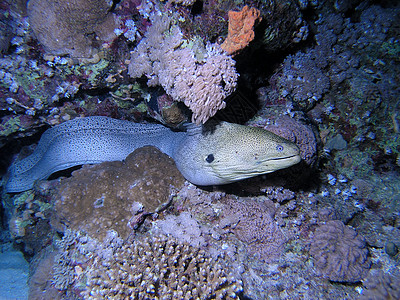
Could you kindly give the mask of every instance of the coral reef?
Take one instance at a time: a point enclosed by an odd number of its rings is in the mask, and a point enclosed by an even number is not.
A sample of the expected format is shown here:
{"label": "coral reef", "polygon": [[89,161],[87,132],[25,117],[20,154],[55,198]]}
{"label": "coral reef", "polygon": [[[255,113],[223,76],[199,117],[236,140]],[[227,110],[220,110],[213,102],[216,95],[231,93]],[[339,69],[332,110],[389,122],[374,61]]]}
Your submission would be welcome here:
{"label": "coral reef", "polygon": [[218,299],[238,299],[238,293],[242,291],[241,281],[234,277],[221,259],[209,257],[203,250],[164,236],[135,236],[132,240],[124,241],[114,232],[109,231],[102,243],[78,232],[67,230],[62,240],[58,241],[59,249],[54,265],[53,283],[56,288],[70,293],[74,291],[87,299],[109,298],[116,299],[127,297],[132,297],[136,299],[146,299],[150,298],[171,299],[197,297],[202,300],[210,297]]}
{"label": "coral reef", "polygon": [[113,15],[110,11],[112,2],[103,0],[97,0],[83,1],[79,0],[67,1],[63,0],[49,1],[31,0],[28,4],[28,13],[31,26],[37,38],[45,48],[47,52],[56,55],[61,55],[68,54],[72,57],[79,58],[89,58],[93,56],[98,48],[97,44],[102,41],[109,42],[115,37],[114,30],[117,26],[116,22]]}
{"label": "coral reef", "polygon": [[173,19],[167,15],[158,15],[154,14],[151,18],[152,24],[147,31],[144,37],[132,53],[129,68],[130,77],[137,78],[146,75],[149,86],[161,85],[167,93],[176,101],[182,101],[193,113],[192,120],[197,123],[204,123],[219,110],[225,107],[224,99],[234,91],[238,75],[234,67],[235,63],[231,57],[227,56],[217,44],[207,44],[205,48],[202,42],[187,41],[183,38],[181,30],[178,25],[173,23]]}
{"label": "coral reef", "polygon": [[[260,43],[267,53],[272,53],[284,50],[307,39],[309,35],[309,27],[303,15],[302,10],[314,7],[317,1],[278,0],[273,2],[263,2],[259,7],[263,19],[258,32],[262,34]],[[305,6],[301,4],[305,2]]]}
{"label": "coral reef", "polygon": [[309,108],[322,98],[323,94],[327,92],[330,86],[329,78],[326,75],[322,69],[327,66],[327,62],[324,56],[312,56],[312,53],[305,53],[299,52],[294,55],[287,56],[283,64],[282,74],[279,78],[278,84],[281,88],[281,92],[283,96],[290,94],[296,103],[298,103],[306,108]]}
{"label": "coral reef", "polygon": [[241,201],[238,199],[229,199],[224,206],[224,213],[220,222],[220,226],[225,229],[229,228],[236,235],[238,239],[245,243],[249,255],[254,256],[263,261],[270,262],[276,261],[282,253],[286,239],[282,232],[273,219],[275,212],[275,206],[273,202],[265,199],[259,199],[262,201],[257,201],[257,199],[244,199]]}
{"label": "coral reef", "polygon": [[[278,260],[284,249],[285,237],[274,219],[277,208],[272,200],[263,196],[257,197],[238,197],[220,192],[207,193],[189,184],[179,191],[174,206],[188,210],[181,212],[178,217],[168,215],[164,220],[157,221],[157,225],[163,234],[170,234],[180,240],[213,248],[219,249],[217,240],[223,242],[229,253],[233,244],[238,244],[237,240],[241,241],[241,246],[248,256],[264,262],[273,262]],[[286,199],[292,199],[294,195],[287,195]],[[232,242],[232,233],[236,238]]]}
{"label": "coral reef", "polygon": [[184,211],[177,216],[169,214],[165,216],[164,220],[157,220],[154,226],[161,232],[166,235],[171,236],[178,240],[189,244],[195,247],[201,247],[206,245],[206,241],[204,237],[204,233],[207,229],[203,228],[195,218],[188,212]]}
{"label": "coral reef", "polygon": [[326,278],[333,281],[344,282],[357,282],[365,278],[369,270],[371,263],[368,257],[368,250],[364,238],[357,234],[356,230],[343,224],[343,222],[336,220],[327,222],[316,229],[310,247],[310,253],[315,261],[315,265],[319,274]]}
{"label": "coral reef", "polygon": [[124,162],[106,162],[98,165],[86,166],[72,173],[72,177],[62,180],[56,188],[55,213],[54,225],[60,222],[69,226],[76,231],[82,230],[102,240],[107,231],[112,229],[118,232],[125,239],[137,225],[142,221],[146,214],[160,212],[170,200],[171,187],[180,188],[185,180],[175,166],[173,160],[153,147],[145,147],[135,151],[127,157]]}
{"label": "coral reef", "polygon": [[[187,119],[188,107],[193,111],[193,120],[202,123],[217,111],[216,119],[233,116],[230,120],[270,130],[298,144],[304,161],[296,167],[219,187],[197,187],[175,176],[175,168],[158,154],[138,153],[135,160],[83,168],[70,177],[38,183],[33,190],[19,194],[1,194],[2,238],[31,257],[30,299],[124,298],[117,293],[136,288],[141,291],[137,298],[185,298],[181,296],[151,294],[179,280],[198,278],[192,262],[187,265],[193,273],[179,277],[180,269],[191,254],[197,258],[199,268],[207,268],[205,285],[214,281],[211,275],[216,269],[227,281],[215,290],[226,299],[224,288],[244,299],[399,299],[400,199],[399,167],[400,163],[399,94],[400,18],[398,1],[336,0],[215,1],[170,0],[78,1],[28,1],[0,1],[0,174],[4,174],[13,157],[23,146],[35,143],[45,128],[78,117],[102,115],[120,119],[141,121],[151,118],[176,128]],[[220,46],[233,29],[228,15],[255,12],[246,34],[238,37],[245,47],[229,56]],[[178,293],[199,284],[197,279],[177,282]],[[155,278],[156,263],[164,260],[170,271]],[[248,109],[257,115],[249,121]]]}
{"label": "coral reef", "polygon": [[238,299],[237,293],[241,291],[241,284],[220,265],[217,260],[207,257],[204,251],[185,244],[177,243],[172,238],[153,237],[127,244],[115,249],[111,260],[107,261],[95,260],[87,274],[88,278],[87,289],[84,294],[87,299],[96,299],[100,297],[118,297],[133,296],[140,299],[157,297],[163,299],[192,298],[206,299],[210,298],[223,299]]}
{"label": "coral reef", "polygon": [[261,19],[260,15],[260,11],[254,7],[250,8],[246,4],[240,12],[233,11],[229,11],[228,14],[229,18],[228,35],[224,42],[221,44],[221,48],[225,51],[230,55],[234,54],[244,48],[253,40],[255,35],[254,31],[254,27]]}

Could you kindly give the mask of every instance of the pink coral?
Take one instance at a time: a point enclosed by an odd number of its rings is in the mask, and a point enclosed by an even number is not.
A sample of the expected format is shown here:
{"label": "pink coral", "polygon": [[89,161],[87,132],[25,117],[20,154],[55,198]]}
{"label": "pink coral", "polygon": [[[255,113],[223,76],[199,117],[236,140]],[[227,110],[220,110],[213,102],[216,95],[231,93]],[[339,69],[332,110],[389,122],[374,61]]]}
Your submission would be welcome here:
{"label": "pink coral", "polygon": [[166,15],[156,16],[151,17],[152,24],[141,41],[132,53],[129,68],[130,77],[138,78],[144,75],[148,78],[147,85],[152,86],[161,85],[164,89],[174,100],[183,102],[193,113],[192,120],[197,123],[204,123],[219,110],[225,107],[224,99],[234,91],[238,76],[235,69],[235,61],[223,52],[218,44],[209,44],[205,46],[201,43],[195,43],[191,47],[188,41],[184,40],[183,35],[179,27],[173,24],[172,18]]}
{"label": "pink coral", "polygon": [[246,244],[246,248],[251,255],[256,255],[258,258],[268,262],[276,261],[281,255],[286,239],[282,232],[273,219],[275,212],[275,206],[273,202],[269,200],[259,201],[249,198],[243,202],[236,199],[227,199],[227,202],[223,209],[224,215],[221,221],[221,227],[231,228],[237,238]]}
{"label": "pink coral", "polygon": [[368,251],[364,238],[358,234],[356,230],[351,227],[344,225],[340,220],[332,220],[317,228],[311,243],[310,254],[314,259],[316,268],[319,274],[328,279],[333,281],[344,282],[357,282],[364,278],[367,274],[371,264],[368,255]]}

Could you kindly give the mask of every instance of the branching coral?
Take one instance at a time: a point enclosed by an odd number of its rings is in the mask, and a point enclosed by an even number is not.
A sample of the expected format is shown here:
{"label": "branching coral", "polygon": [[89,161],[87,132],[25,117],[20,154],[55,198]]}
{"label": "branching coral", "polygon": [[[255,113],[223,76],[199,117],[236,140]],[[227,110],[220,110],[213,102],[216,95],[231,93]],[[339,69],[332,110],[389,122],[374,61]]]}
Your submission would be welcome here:
{"label": "branching coral", "polygon": [[317,270],[322,276],[332,281],[345,282],[355,282],[359,281],[365,277],[370,267],[370,260],[368,256],[368,250],[364,238],[359,235],[353,228],[345,225],[340,220],[332,220],[317,228],[311,243],[310,254],[313,256]]}
{"label": "branching coral", "polygon": [[178,243],[173,240],[160,237],[154,237],[125,244],[115,250],[111,260],[106,261],[96,258],[88,273],[87,289],[84,293],[85,299],[97,299],[101,298],[118,299],[129,297],[136,299],[238,299],[237,293],[242,289],[240,281],[236,281],[233,276],[229,275],[218,261],[207,256],[204,251],[185,244]]}
{"label": "branching coral", "polygon": [[44,0],[31,0],[28,4],[28,14],[32,28],[37,38],[44,47],[47,52],[58,55],[68,54],[73,57],[82,58],[80,57],[90,58],[95,52],[96,39],[102,41],[110,41],[115,37],[114,30],[116,27],[116,22],[113,15],[109,11],[111,7],[112,1],[98,0]]}
{"label": "branching coral", "polygon": [[132,53],[129,68],[130,77],[138,78],[144,75],[148,78],[148,86],[161,85],[170,96],[176,101],[183,101],[193,113],[192,120],[197,123],[204,123],[219,110],[225,107],[224,99],[234,91],[238,75],[234,67],[235,63],[233,59],[224,53],[218,44],[209,44],[205,47],[184,39],[180,28],[173,22],[172,18],[166,15],[153,15],[151,18],[152,24],[139,44]]}
{"label": "branching coral", "polygon": [[246,4],[241,11],[229,11],[228,14],[229,20],[228,31],[228,35],[226,39],[221,46],[223,50],[225,50],[229,55],[236,53],[244,48],[253,40],[255,36],[254,29],[255,24],[261,20],[260,11],[254,7],[250,8]]}
{"label": "branching coral", "polygon": [[124,241],[114,232],[110,231],[102,243],[78,232],[66,230],[64,238],[59,242],[60,251],[55,262],[53,282],[59,290],[79,289],[84,299],[238,299],[238,294],[242,289],[241,281],[236,279],[227,270],[220,259],[209,257],[203,250],[164,236],[142,237],[138,236],[132,241]]}

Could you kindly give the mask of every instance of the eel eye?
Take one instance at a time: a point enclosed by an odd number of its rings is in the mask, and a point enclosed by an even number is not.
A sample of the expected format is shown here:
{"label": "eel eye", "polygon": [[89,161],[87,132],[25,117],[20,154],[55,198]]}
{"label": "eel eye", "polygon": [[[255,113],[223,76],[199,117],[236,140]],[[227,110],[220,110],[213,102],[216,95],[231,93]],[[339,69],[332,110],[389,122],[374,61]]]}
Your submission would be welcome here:
{"label": "eel eye", "polygon": [[213,154],[209,154],[206,158],[205,160],[209,163],[213,162],[214,160],[214,155]]}
{"label": "eel eye", "polygon": [[281,145],[277,145],[276,148],[276,149],[278,152],[282,152],[284,149],[285,148]]}

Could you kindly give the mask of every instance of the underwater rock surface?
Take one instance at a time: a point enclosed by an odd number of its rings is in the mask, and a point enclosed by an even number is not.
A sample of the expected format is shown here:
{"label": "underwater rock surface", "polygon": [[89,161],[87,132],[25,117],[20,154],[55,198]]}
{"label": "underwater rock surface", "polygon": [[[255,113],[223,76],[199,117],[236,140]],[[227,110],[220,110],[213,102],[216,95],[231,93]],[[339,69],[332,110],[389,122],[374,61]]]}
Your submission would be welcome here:
{"label": "underwater rock surface", "polygon": [[114,230],[124,239],[132,232],[133,220],[138,214],[159,212],[170,200],[171,188],[179,189],[184,184],[184,178],[177,169],[173,160],[153,147],[144,147],[133,152],[123,161],[106,162],[96,165],[87,165],[78,170],[73,172],[70,178],[62,179],[55,189],[56,196],[54,206],[55,211],[53,223],[59,222],[75,231],[84,231],[102,241],[108,230]]}

